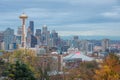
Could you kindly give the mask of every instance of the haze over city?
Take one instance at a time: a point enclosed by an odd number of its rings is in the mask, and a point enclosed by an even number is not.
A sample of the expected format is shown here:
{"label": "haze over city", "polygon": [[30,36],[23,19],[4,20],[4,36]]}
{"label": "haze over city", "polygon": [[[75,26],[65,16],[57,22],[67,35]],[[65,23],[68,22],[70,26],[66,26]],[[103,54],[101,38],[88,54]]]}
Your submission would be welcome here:
{"label": "haze over city", "polygon": [[35,28],[41,28],[44,24],[47,25],[50,30],[56,29],[55,30],[62,36],[76,35],[87,36],[120,36],[120,1],[118,0],[34,0],[1,0],[0,5],[0,30],[4,30],[8,27],[14,28],[16,31],[18,27],[21,26],[21,22],[19,18],[18,17],[22,12],[26,13],[29,17],[27,21],[27,27],[28,25],[28,21],[33,20],[35,23]]}

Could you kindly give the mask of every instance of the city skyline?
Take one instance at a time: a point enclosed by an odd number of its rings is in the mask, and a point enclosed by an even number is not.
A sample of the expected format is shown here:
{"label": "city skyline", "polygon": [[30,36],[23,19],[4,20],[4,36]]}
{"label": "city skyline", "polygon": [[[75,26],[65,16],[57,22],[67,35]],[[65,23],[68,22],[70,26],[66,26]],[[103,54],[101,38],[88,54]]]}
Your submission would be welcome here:
{"label": "city skyline", "polygon": [[21,1],[13,0],[1,0],[0,5],[0,11],[1,9],[0,18],[1,16],[0,23],[0,30],[4,30],[8,27],[15,29],[15,31],[17,30],[18,26],[21,26],[21,22],[18,17],[21,13],[25,12],[28,16],[27,25],[26,27],[28,27],[28,24],[30,20],[34,21],[36,30],[37,29],[42,28],[43,25],[46,24],[50,30],[54,29],[62,36],[76,35],[89,36],[120,36],[120,26],[120,4],[119,0],[106,0],[102,1],[94,0],[87,1],[89,0],[74,0],[76,1],[71,0],[67,1],[63,0],[60,1],[52,0],[51,1],[47,0],[42,1],[42,0],[31,1],[27,0],[26,1],[22,0]]}

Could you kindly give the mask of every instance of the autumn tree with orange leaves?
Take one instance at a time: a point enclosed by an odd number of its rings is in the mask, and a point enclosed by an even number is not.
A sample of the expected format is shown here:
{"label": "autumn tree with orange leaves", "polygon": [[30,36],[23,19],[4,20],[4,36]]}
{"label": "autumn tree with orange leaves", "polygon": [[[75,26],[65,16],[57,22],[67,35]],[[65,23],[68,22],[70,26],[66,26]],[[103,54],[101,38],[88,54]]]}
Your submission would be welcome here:
{"label": "autumn tree with orange leaves", "polygon": [[95,80],[120,80],[120,62],[119,57],[114,54],[109,54],[103,61],[103,63],[102,63],[100,68],[94,72],[96,73],[94,77]]}

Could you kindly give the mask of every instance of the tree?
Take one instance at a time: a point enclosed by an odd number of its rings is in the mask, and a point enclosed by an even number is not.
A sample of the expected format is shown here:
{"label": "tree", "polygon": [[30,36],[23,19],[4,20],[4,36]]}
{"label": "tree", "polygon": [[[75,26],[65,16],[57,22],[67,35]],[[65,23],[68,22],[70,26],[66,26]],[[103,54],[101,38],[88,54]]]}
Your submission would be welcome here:
{"label": "tree", "polygon": [[50,80],[48,73],[49,70],[47,69],[49,68],[43,69],[40,67],[39,68],[39,75],[40,75],[39,79],[42,80]]}
{"label": "tree", "polygon": [[33,73],[26,64],[22,63],[23,62],[16,61],[16,63],[14,64],[10,64],[7,69],[4,73],[5,75],[4,76],[8,77],[9,80],[12,80],[10,79],[15,80],[35,80],[34,74]]}
{"label": "tree", "polygon": [[[9,61],[8,59],[9,63],[16,63],[14,62],[18,61],[22,62],[28,66],[29,66],[30,70],[35,74],[35,78],[37,73],[36,66],[35,65],[37,60],[36,57],[35,51],[26,49],[25,50],[23,49],[18,49],[20,50],[16,50],[12,53],[11,54],[9,57]],[[8,54],[8,53],[7,52],[7,54]]]}
{"label": "tree", "polygon": [[2,57],[5,59],[6,59],[9,64],[16,64],[16,60],[17,61],[21,62],[28,66],[31,71],[33,72],[36,79],[40,80],[44,79],[49,80],[50,77],[48,73],[54,70],[54,71],[58,69],[57,64],[58,64],[55,58],[52,58],[54,57],[50,55],[36,56],[35,51],[26,49],[24,50],[25,49],[21,49],[19,50],[15,50],[15,51],[10,53],[10,52],[5,53]]}
{"label": "tree", "polygon": [[103,63],[102,63],[100,68],[95,71],[96,75],[95,73],[94,79],[97,80],[120,80],[120,62],[119,57],[114,54],[109,54],[103,61]]}
{"label": "tree", "polygon": [[68,78],[65,80],[76,80],[80,79],[85,80],[93,80],[94,73],[94,69],[98,68],[97,67],[97,63],[94,61],[90,61],[92,62],[81,62],[79,66],[79,67],[67,70],[68,73],[66,78]]}
{"label": "tree", "polygon": [[9,64],[10,63],[6,63],[1,57],[0,59],[0,76],[1,78],[4,74],[3,73],[6,69]]}
{"label": "tree", "polygon": [[2,76],[2,73],[4,65],[4,60],[3,62],[2,58],[0,58],[0,76]]}

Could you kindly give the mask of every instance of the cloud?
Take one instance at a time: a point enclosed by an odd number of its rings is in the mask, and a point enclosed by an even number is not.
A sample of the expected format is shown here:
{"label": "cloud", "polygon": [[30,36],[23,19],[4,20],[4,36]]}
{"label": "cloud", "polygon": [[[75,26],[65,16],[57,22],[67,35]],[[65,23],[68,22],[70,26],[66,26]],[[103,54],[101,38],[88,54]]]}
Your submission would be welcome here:
{"label": "cloud", "polygon": [[113,4],[117,2],[119,0],[103,0],[105,1],[101,0],[70,0],[68,1],[72,4],[83,4],[96,5],[100,5],[103,4],[101,5],[109,4]]}
{"label": "cloud", "polygon": [[109,11],[102,13],[101,14],[103,17],[108,18],[119,19],[120,17],[120,6],[113,6],[113,8]]}
{"label": "cloud", "polygon": [[66,25],[66,27],[62,26],[58,26],[65,29],[64,30],[60,29],[57,29],[59,34],[62,36],[76,35],[89,36],[98,36],[96,35],[103,36],[120,36],[119,33],[120,35],[119,27],[120,23],[98,23],[100,24],[96,23],[98,24],[79,24],[75,25],[77,24],[70,25]]}
{"label": "cloud", "polygon": [[[28,21],[33,20],[35,23],[35,28],[42,28],[40,27],[44,24],[47,24],[50,29],[55,29],[61,33],[62,35],[66,35],[65,33],[73,34],[77,34],[88,35],[86,34],[93,35],[97,35],[97,31],[99,30],[101,34],[101,35],[106,34],[108,35],[107,31],[105,33],[105,30],[107,30],[110,32],[112,30],[117,31],[120,29],[119,25],[120,21],[120,4],[117,2],[120,0],[1,0],[0,4],[0,8],[1,12],[0,15],[0,27],[2,26],[9,27],[14,26],[15,29],[16,27],[21,25],[21,22],[19,18],[19,15],[24,12],[28,15],[29,19],[28,17],[27,24],[28,22]],[[118,36],[117,32],[112,32],[114,33]],[[0,29],[2,29],[1,27]],[[28,24],[27,25],[28,27]]]}
{"label": "cloud", "polygon": [[49,17],[53,18],[54,17],[60,17],[58,16],[62,17],[60,16],[66,16],[70,14],[67,12],[56,11],[56,12],[53,10],[41,8],[27,8],[22,11],[24,11],[30,16],[28,17],[36,18],[45,17],[43,18]]}
{"label": "cloud", "polygon": [[116,18],[120,17],[120,13],[116,12],[106,12],[102,14],[104,17],[112,18]]}
{"label": "cloud", "polygon": [[[120,36],[119,34],[120,34],[120,32],[118,31],[109,30],[109,32],[106,31],[106,30],[93,30],[93,31],[58,31],[58,32],[60,36],[71,36],[71,35],[78,35],[78,36]],[[112,34],[111,33],[112,33]],[[111,35],[110,34],[111,34]]]}
{"label": "cloud", "polygon": [[[56,28],[56,30],[61,31],[72,31],[70,30],[75,31],[82,31],[95,30],[114,30],[115,31],[119,29],[120,22],[119,24],[119,22],[115,22],[111,23],[112,22],[108,23],[89,23],[85,24],[87,23],[83,24],[72,24],[66,25],[54,26],[50,26],[50,28]],[[113,28],[113,26],[114,26],[114,27]],[[64,28],[64,29],[63,30],[63,28]]]}

